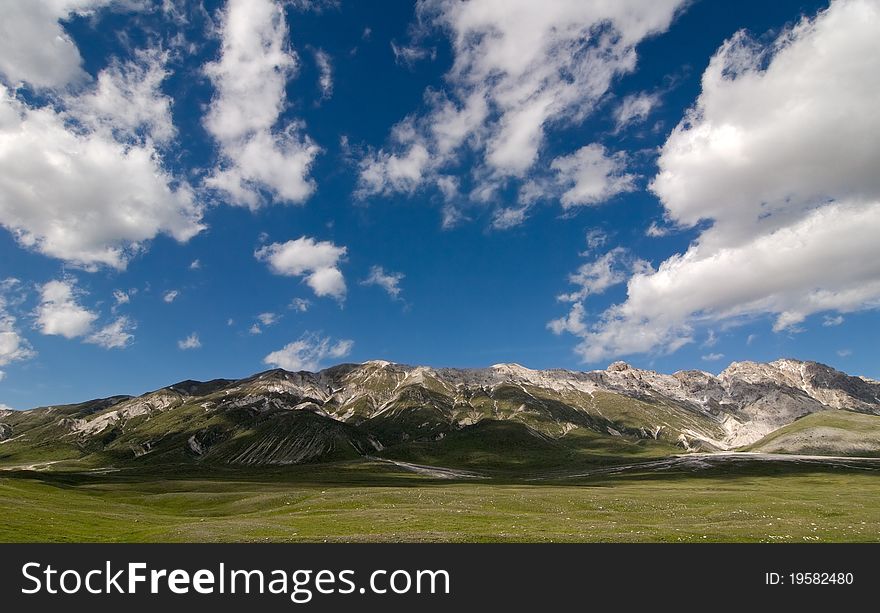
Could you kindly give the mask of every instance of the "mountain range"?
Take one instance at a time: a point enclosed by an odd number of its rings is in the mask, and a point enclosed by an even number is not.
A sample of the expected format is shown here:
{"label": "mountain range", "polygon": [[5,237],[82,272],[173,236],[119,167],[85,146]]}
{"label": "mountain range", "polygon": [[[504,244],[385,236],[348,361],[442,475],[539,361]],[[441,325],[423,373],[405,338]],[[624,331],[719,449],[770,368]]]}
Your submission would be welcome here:
{"label": "mountain range", "polygon": [[272,370],[239,380],[185,381],[136,397],[120,396],[24,411],[0,411],[0,465],[30,467],[62,462],[98,468],[143,463],[242,466],[283,465],[364,457],[460,467],[515,470],[583,462],[601,463],[698,451],[748,451],[846,456],[880,456],[880,382],[850,375],[818,363],[783,359],[768,363],[736,362],[717,375],[695,369],[666,375],[617,362],[600,371],[532,370],[513,363],[478,369],[429,368],[378,361],[338,365],[315,373]]}

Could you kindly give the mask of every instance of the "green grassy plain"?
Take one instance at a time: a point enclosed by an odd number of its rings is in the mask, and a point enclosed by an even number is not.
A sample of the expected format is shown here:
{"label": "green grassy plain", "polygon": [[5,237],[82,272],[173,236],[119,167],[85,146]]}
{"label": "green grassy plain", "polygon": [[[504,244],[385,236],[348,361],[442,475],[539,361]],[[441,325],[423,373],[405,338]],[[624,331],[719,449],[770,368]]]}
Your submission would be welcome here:
{"label": "green grassy plain", "polygon": [[0,541],[135,542],[261,542],[326,541],[457,542],[464,541],[759,542],[880,541],[880,472],[844,467],[812,467],[769,464],[698,471],[634,471],[578,479],[525,481],[499,476],[492,479],[444,481],[394,470],[390,465],[367,462],[343,462],[276,469],[187,472],[169,468],[148,474],[130,469],[111,473],[0,471]]}

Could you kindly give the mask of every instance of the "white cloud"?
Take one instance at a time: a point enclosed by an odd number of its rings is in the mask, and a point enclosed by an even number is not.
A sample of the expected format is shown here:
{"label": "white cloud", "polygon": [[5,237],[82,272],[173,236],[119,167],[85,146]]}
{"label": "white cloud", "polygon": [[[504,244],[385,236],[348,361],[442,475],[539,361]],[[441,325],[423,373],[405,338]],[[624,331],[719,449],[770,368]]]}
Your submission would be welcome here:
{"label": "white cloud", "polygon": [[321,49],[314,50],[315,62],[319,71],[319,86],[321,90],[323,99],[328,99],[332,96],[333,90],[333,72],[332,63],[329,54]]}
{"label": "white cloud", "polygon": [[633,257],[629,251],[621,247],[616,247],[593,261],[585,263],[579,267],[577,271],[569,276],[569,282],[580,287],[575,292],[559,295],[557,299],[564,302],[577,302],[582,301],[590,295],[601,294],[611,287],[624,282],[634,272],[643,272],[650,269],[650,264],[644,260]]}
{"label": "white cloud", "polygon": [[852,350],[848,349],[841,349],[836,352],[839,357],[848,357],[852,355]]}
{"label": "white cloud", "polygon": [[[375,194],[390,194],[396,192],[413,192],[421,183],[425,172],[429,164],[430,155],[428,150],[423,144],[414,144],[404,153],[391,153],[383,151],[377,152],[373,157],[362,160],[360,168],[358,195],[362,197]],[[401,133],[400,126],[392,134],[392,138]],[[410,136],[402,137],[397,136],[396,140],[404,141]],[[414,130],[403,130],[408,134]]]}
{"label": "white cloud", "polygon": [[85,14],[110,4],[113,0],[0,0],[0,12],[4,16],[0,28],[0,73],[12,84],[24,81],[38,88],[49,88],[62,87],[72,83],[86,81],[89,77],[81,67],[82,59],[75,44],[63,29],[60,22],[75,14]]}
{"label": "white cloud", "polygon": [[831,316],[829,315],[824,315],[822,325],[825,327],[834,327],[843,324],[845,319],[842,315]]}
{"label": "white cloud", "polygon": [[121,305],[129,303],[131,298],[129,293],[122,290],[114,290],[113,295],[116,305]]}
{"label": "white cloud", "polygon": [[693,339],[695,327],[738,318],[772,316],[775,331],[793,330],[811,314],[825,312],[843,313],[880,306],[880,172],[880,105],[880,64],[880,4],[867,0],[837,0],[813,19],[806,19],[780,34],[774,44],[764,47],[739,32],[717,51],[702,78],[702,91],[695,105],[665,143],[658,162],[660,170],[652,185],[670,221],[685,228],[710,220],[686,252],[669,257],[654,273],[635,274],[628,282],[626,301],[609,309],[583,333],[578,350],[587,362],[644,351],[673,351]]}
{"label": "white cloud", "polygon": [[122,142],[141,141],[148,138],[158,143],[167,143],[175,136],[176,130],[172,122],[171,111],[172,99],[161,92],[161,84],[169,74],[165,66],[169,54],[155,50],[143,50],[135,53],[135,60],[123,63],[116,59],[112,60],[108,68],[102,70],[93,89],[81,95],[66,97],[66,105],[69,113],[93,130],[105,129],[111,132]]}
{"label": "white cloud", "polygon": [[485,198],[506,178],[524,179],[538,160],[547,128],[580,123],[608,91],[615,77],[633,71],[636,64],[635,46],[646,37],[666,30],[678,9],[685,3],[681,0],[596,2],[567,0],[545,3],[528,0],[479,0],[465,3],[454,0],[421,0],[416,7],[419,24],[444,30],[451,40],[454,61],[444,80],[445,88],[425,92],[427,112],[409,116],[393,128],[387,147],[370,153],[361,162],[358,196],[412,191],[443,176],[443,170],[460,164],[467,149],[477,157],[474,166],[475,185],[472,197]]}
{"label": "white cloud", "polygon": [[451,229],[467,219],[465,215],[459,207],[448,202],[442,209],[442,220],[441,227],[445,230]]}
{"label": "white cloud", "polygon": [[572,306],[568,314],[560,318],[548,322],[547,327],[555,334],[559,335],[565,332],[577,335],[584,333],[587,329],[585,321],[585,310],[582,302],[575,302]]}
{"label": "white cloud", "polygon": [[400,281],[404,278],[404,273],[386,272],[382,266],[372,266],[368,277],[361,282],[362,285],[369,286],[378,286],[385,290],[393,299],[398,299],[402,290],[399,286]]}
{"label": "white cloud", "polygon": [[418,62],[429,57],[432,59],[436,56],[436,50],[427,48],[416,44],[399,44],[392,40],[390,44],[395,60],[396,64],[411,67]]}
{"label": "white cloud", "polygon": [[258,314],[257,318],[263,326],[269,326],[273,325],[278,322],[280,318],[277,314],[269,312]]}
{"label": "white cloud", "polygon": [[199,338],[198,334],[194,332],[188,336],[184,339],[178,341],[178,346],[180,350],[190,350],[200,348],[202,345]]}
{"label": "white cloud", "polygon": [[16,318],[8,312],[8,301],[5,293],[12,291],[20,291],[20,283],[15,279],[7,279],[0,282],[0,366],[5,366],[15,361],[26,360],[36,355],[32,349],[30,343],[20,334],[16,325]]}
{"label": "white cloud", "polygon": [[302,313],[308,311],[311,304],[309,300],[301,298],[295,298],[290,302],[289,308]]}
{"label": "white cloud", "polygon": [[705,361],[716,361],[721,360],[725,355],[721,353],[711,353],[706,355],[701,356],[701,359]]}
{"label": "white cloud", "polygon": [[248,329],[249,333],[253,335],[257,335],[262,334],[262,330],[259,325],[255,323]]}
{"label": "white cloud", "polygon": [[335,268],[322,268],[315,271],[306,277],[306,283],[310,286],[317,296],[329,296],[340,300],[344,299],[346,292],[346,286],[343,275],[339,269]]}
{"label": "white cloud", "polygon": [[180,292],[177,290],[169,290],[164,293],[162,298],[165,303],[171,303],[179,296]]}
{"label": "white cloud", "polygon": [[316,186],[308,174],[319,149],[304,132],[301,122],[294,121],[281,125],[279,119],[286,106],[285,86],[297,68],[297,57],[288,47],[288,32],[282,4],[272,0],[229,0],[223,14],[221,54],[219,60],[207,64],[204,69],[214,86],[216,93],[204,122],[206,129],[219,142],[222,163],[205,182],[207,186],[225,193],[233,204],[257,208],[264,203],[263,191],[269,191],[275,199],[291,203],[301,203],[311,195]]}
{"label": "white cloud", "polygon": [[587,247],[584,255],[603,247],[607,244],[609,237],[607,233],[603,230],[594,228],[586,232],[585,239]]}
{"label": "white cloud", "polygon": [[[132,255],[144,250],[146,242],[162,232],[184,242],[203,229],[200,210],[187,183],[172,176],[164,168],[157,146],[174,137],[169,98],[161,92],[167,54],[153,49],[138,50],[131,61],[112,60],[94,81],[82,70],[80,52],[58,23],[75,14],[86,15],[101,7],[115,4],[109,0],[34,0],[30,2],[4,1],[0,40],[0,71],[13,88],[0,84],[0,164],[5,169],[0,178],[0,224],[9,230],[22,246],[91,270],[103,265],[123,269]],[[21,81],[48,91],[37,106],[23,98],[14,85]],[[139,8],[136,2],[114,3],[129,8]]]}
{"label": "white cloud", "polygon": [[610,154],[602,145],[592,144],[583,147],[574,153],[554,159],[550,167],[557,172],[556,182],[568,188],[562,195],[561,202],[564,208],[569,208],[574,206],[599,204],[618,194],[635,190],[635,175],[626,173],[626,155],[621,152]]}
{"label": "white cloud", "polygon": [[336,245],[329,241],[316,241],[312,237],[303,237],[283,243],[273,243],[260,248],[254,253],[257,259],[267,263],[271,271],[278,275],[303,277],[306,283],[319,297],[328,296],[341,300],[346,296],[346,286],[344,278],[338,267],[347,252],[346,247]]}
{"label": "white cloud", "polygon": [[549,166],[554,173],[553,179],[543,176],[531,178],[520,186],[517,206],[501,207],[495,210],[492,224],[495,229],[506,229],[521,225],[536,202],[550,198],[558,198],[564,210],[579,206],[592,206],[601,204],[621,193],[635,191],[637,176],[626,172],[627,156],[622,152],[609,152],[604,146],[595,143],[582,147],[573,153],[555,158]]}
{"label": "white cloud", "polygon": [[121,316],[106,326],[86,337],[85,342],[98,345],[106,349],[117,348],[124,348],[128,346],[135,336],[130,332],[136,328],[135,324],[129,317]]}
{"label": "white cloud", "polygon": [[4,169],[0,176],[0,224],[10,231],[21,246],[91,270],[104,265],[123,270],[131,256],[145,249],[145,243],[160,233],[168,234],[182,243],[202,230],[201,211],[188,184],[176,180],[163,169],[160,156],[149,138],[143,143],[119,143],[108,127],[88,128],[85,121],[78,130],[68,124],[74,116],[47,106],[34,109],[16,98],[14,93],[0,85],[0,165]]}
{"label": "white cloud", "polygon": [[36,322],[40,332],[45,335],[59,335],[69,339],[87,335],[98,315],[81,306],[77,301],[77,292],[74,282],[65,280],[53,280],[43,285],[40,290],[41,300],[36,312]]}
{"label": "white cloud", "polygon": [[645,232],[645,235],[649,237],[656,238],[663,237],[669,235],[672,231],[669,227],[661,225],[658,222],[654,221],[649,226]]}
{"label": "white cloud", "polygon": [[492,227],[499,230],[506,230],[520,225],[526,220],[528,213],[531,208],[529,203],[524,205],[498,208],[493,215],[492,222]]}
{"label": "white cloud", "polygon": [[189,268],[191,270],[197,270],[201,269],[202,265],[201,264],[200,259],[195,259],[190,263]]}
{"label": "white cloud", "polygon": [[660,103],[660,95],[656,93],[639,92],[639,93],[626,96],[616,108],[614,112],[614,116],[616,127],[616,131],[620,131],[629,126],[638,124],[644,122],[650,114]]}
{"label": "white cloud", "polygon": [[702,347],[705,348],[713,347],[718,343],[719,339],[713,330],[709,329],[706,340],[702,343]]}
{"label": "white cloud", "polygon": [[292,371],[317,371],[326,359],[339,359],[349,355],[354,343],[350,340],[339,340],[334,343],[328,338],[312,334],[307,334],[298,340],[288,344],[281,349],[271,353],[265,357],[264,363]]}

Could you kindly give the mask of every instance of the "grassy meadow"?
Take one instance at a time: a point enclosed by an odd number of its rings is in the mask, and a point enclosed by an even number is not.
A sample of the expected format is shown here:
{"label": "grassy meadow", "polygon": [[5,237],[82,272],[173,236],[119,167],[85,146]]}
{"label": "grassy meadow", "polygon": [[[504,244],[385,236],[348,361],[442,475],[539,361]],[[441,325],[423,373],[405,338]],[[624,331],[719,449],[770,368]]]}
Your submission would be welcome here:
{"label": "grassy meadow", "polygon": [[360,461],[255,470],[182,471],[169,468],[147,473],[129,469],[115,472],[27,471],[0,471],[0,541],[133,542],[368,542],[600,541],[623,542],[807,542],[880,540],[880,472],[862,467],[815,467],[762,462],[696,471],[672,470],[634,470],[573,479],[533,477],[529,480],[500,475],[490,479],[441,479],[400,471],[390,464]]}

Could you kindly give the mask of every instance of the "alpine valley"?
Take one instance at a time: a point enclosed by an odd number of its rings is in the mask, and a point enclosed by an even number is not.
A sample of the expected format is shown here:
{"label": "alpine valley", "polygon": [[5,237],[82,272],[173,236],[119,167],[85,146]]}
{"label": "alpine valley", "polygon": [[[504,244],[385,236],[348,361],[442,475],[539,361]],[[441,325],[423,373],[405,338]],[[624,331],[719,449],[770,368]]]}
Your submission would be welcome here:
{"label": "alpine valley", "polygon": [[158,542],[287,541],[465,541],[691,541],[876,541],[880,534],[880,383],[814,363],[786,359],[768,363],[735,362],[717,376],[700,370],[663,375],[617,362],[602,371],[533,370],[509,363],[476,370],[416,367],[380,361],[335,366],[316,373],[272,370],[239,380],[185,381],[136,397],[122,396],[0,414],[0,541]]}

